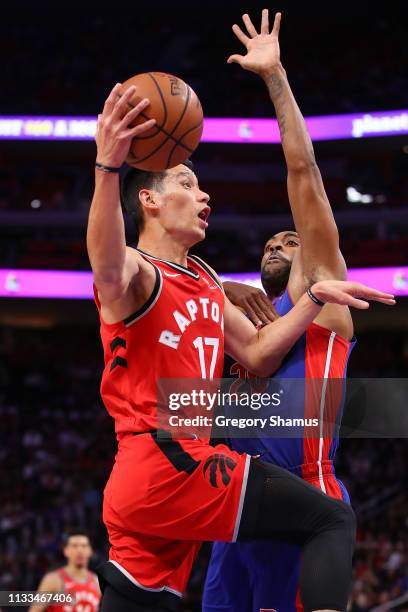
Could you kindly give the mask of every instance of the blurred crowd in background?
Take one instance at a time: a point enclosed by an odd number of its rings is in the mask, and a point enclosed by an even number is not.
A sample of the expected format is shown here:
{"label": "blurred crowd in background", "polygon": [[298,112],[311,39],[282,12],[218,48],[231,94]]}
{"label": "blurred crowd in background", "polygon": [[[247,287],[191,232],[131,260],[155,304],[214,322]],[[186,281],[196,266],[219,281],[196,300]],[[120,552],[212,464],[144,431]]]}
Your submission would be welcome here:
{"label": "blurred crowd in background", "polygon": [[[36,330],[0,328],[0,417],[2,424],[0,432],[0,456],[2,475],[0,494],[0,590],[34,589],[45,572],[63,563],[61,552],[61,534],[73,525],[88,529],[95,552],[92,567],[107,556],[107,538],[101,519],[102,492],[111,467],[116,448],[113,425],[102,404],[99,394],[99,381],[102,364],[102,355],[96,328],[76,326]],[[343,439],[337,459],[337,473],[349,490],[358,518],[359,527],[351,611],[362,612],[401,595],[408,590],[407,472],[408,448],[405,440],[378,440]],[[406,367],[408,336],[384,333],[362,335],[350,362],[350,376],[399,376]],[[200,597],[211,545],[205,544],[195,566],[184,602],[184,611],[195,612],[201,610]],[[380,352],[380,346],[390,348]],[[394,368],[390,364],[390,351]]]}
{"label": "blurred crowd in background", "polygon": [[[34,215],[43,212],[81,212],[89,210],[94,178],[92,158],[94,154],[93,143],[76,143],[77,152],[82,150],[89,154],[85,160],[64,154],[60,143],[35,143],[42,155],[27,160],[27,155],[22,156],[25,143],[21,143],[17,152],[8,150],[4,144],[0,155],[0,211],[30,212]],[[240,214],[268,214],[287,211],[287,193],[285,168],[280,146],[240,144],[234,147],[207,145],[202,145],[192,158],[196,163],[196,171],[201,185],[211,196],[214,212],[225,215]],[[340,142],[335,150],[321,152],[316,144],[318,162],[325,180],[326,191],[335,210],[351,210],[360,207],[370,210],[398,209],[406,206],[408,150],[389,151],[381,148],[377,138],[375,151],[367,145],[363,152],[350,150],[349,143]],[[368,204],[351,199],[355,193],[372,197]],[[356,191],[350,193],[350,186]],[[55,146],[58,152],[56,160]]]}
{"label": "blurred crowd in background", "polygon": [[[86,222],[93,191],[93,177],[94,144],[78,143],[73,151],[71,145],[43,143],[20,143],[12,147],[7,142],[0,154],[5,163],[0,168],[0,255],[4,267],[17,268],[89,269],[85,243]],[[235,272],[258,269],[263,244],[274,232],[293,228],[287,193],[285,166],[280,146],[232,145],[202,145],[193,158],[201,188],[210,194],[212,210],[206,241],[194,248],[219,272]],[[349,140],[331,144],[331,150],[317,150],[317,158],[326,190],[339,226],[343,253],[350,267],[377,266],[397,266],[408,260],[408,210],[406,198],[408,191],[408,154],[391,139],[375,139],[377,144],[369,142],[356,149]],[[371,197],[370,202],[352,201],[356,193]],[[128,244],[135,244],[135,237],[129,221]],[[18,164],[22,154],[26,162]],[[75,160],[76,150],[80,157]],[[391,140],[394,148],[389,150]]]}
{"label": "blurred crowd in background", "polygon": [[0,104],[2,114],[26,114],[95,115],[114,84],[140,72],[156,70],[177,74],[184,79],[198,92],[207,116],[270,116],[270,105],[255,76],[246,73],[236,66],[227,66],[226,59],[233,53],[241,53],[243,48],[230,29],[233,23],[242,23],[241,14],[249,12],[257,28],[260,24],[260,12],[267,4],[273,24],[274,11],[281,10],[283,15],[280,38],[282,57],[305,114],[328,114],[404,108],[406,103],[407,77],[403,59],[406,48],[406,28],[404,20],[397,10],[385,5],[380,12],[358,3],[340,5],[336,8],[312,3],[303,6],[292,2],[267,3],[256,0],[227,0],[222,3],[211,0],[196,5],[180,0],[177,5],[161,2],[159,14],[156,6],[140,6],[125,0],[118,11],[103,12],[91,3],[74,4],[61,15],[56,16],[55,7],[46,2],[23,8],[9,6],[0,23],[0,45],[2,56],[13,59],[3,65]]}
{"label": "blurred crowd in background", "polygon": [[[235,65],[226,65],[228,55],[242,50],[230,27],[247,10],[258,25],[263,1],[207,3],[193,7],[181,0],[176,9],[170,4],[161,5],[159,19],[153,6],[140,9],[126,1],[106,22],[106,15],[87,4],[66,11],[61,19],[44,3],[21,10],[11,7],[0,22],[0,48],[10,61],[4,63],[0,93],[0,114],[97,116],[112,85],[142,71],[157,70],[175,73],[192,85],[201,99],[206,116],[273,117],[273,108],[261,79]],[[368,11],[357,3],[334,12],[330,6],[301,5],[283,1],[270,8],[272,22],[274,9],[283,11],[280,39],[282,59],[304,116],[403,109],[407,106],[408,79],[403,60],[406,50],[405,23],[398,13],[384,6],[381,12]],[[92,199],[95,147],[93,142],[3,142],[0,151],[0,255],[4,267],[72,269],[86,269],[88,265],[84,244],[86,217]],[[408,259],[408,220],[406,195],[408,191],[408,145],[402,137],[316,143],[315,148],[327,193],[341,228],[342,248],[349,266],[399,265]],[[206,243],[199,250],[220,273],[256,269],[261,247],[272,227],[255,220],[259,216],[289,213],[285,167],[280,145],[200,145],[193,157],[201,187],[210,194],[213,211]],[[237,215],[248,218],[239,230],[235,222]],[[24,230],[19,213],[29,216]],[[356,214],[366,222],[354,224]],[[27,48],[31,59],[27,67]]]}
{"label": "blurred crowd in background", "polygon": [[[49,232],[35,229],[28,235],[11,236],[0,244],[0,255],[4,268],[36,269],[89,270],[89,263],[85,246],[84,232],[76,232],[73,238],[72,233],[62,230]],[[194,252],[204,258],[219,273],[232,273],[258,270],[264,244],[275,232],[293,228],[291,221],[288,226],[284,225],[250,229],[245,232],[238,231],[233,227],[211,232],[206,241],[194,248]],[[341,239],[342,249],[349,267],[378,266],[398,266],[408,260],[408,239],[402,226],[401,236],[391,240],[373,238],[364,240],[359,234],[358,229],[352,231],[350,239],[344,238],[344,231]]]}
{"label": "blurred crowd in background", "polygon": [[[264,3],[259,1],[217,3],[212,0],[195,7],[181,0],[176,9],[170,4],[161,4],[159,19],[153,6],[139,10],[136,5],[124,2],[107,22],[104,14],[88,3],[66,11],[61,19],[43,3],[20,10],[11,6],[0,22],[0,50],[10,61],[4,62],[0,95],[1,115],[51,115],[96,116],[114,84],[140,72],[158,70],[176,74],[187,81],[199,94],[206,117],[272,117],[273,109],[265,87],[258,77],[226,62],[228,55],[244,50],[230,28],[234,22],[241,22],[241,14],[248,10],[257,26]],[[383,7],[380,12],[368,11],[358,3],[333,11],[329,5],[322,7],[281,1],[279,5],[270,7],[272,23],[274,9],[282,10],[283,16],[280,36],[282,59],[304,116],[403,109],[407,106],[408,77],[403,59],[406,52],[406,24],[397,11]],[[0,153],[0,210],[25,211],[87,211],[92,191],[94,149],[88,144],[75,143],[75,151],[88,151],[82,162],[74,152],[70,157],[52,154],[56,144],[48,143],[42,151],[50,151],[21,161],[21,146],[16,154],[5,148]],[[218,214],[267,214],[287,209],[287,200],[284,171],[271,167],[271,162],[282,159],[276,147],[261,146],[255,158],[253,146],[243,145],[233,150],[212,146],[210,159],[205,162],[206,148],[198,153],[198,169],[202,185],[211,195]],[[407,189],[407,151],[378,150],[378,143],[361,154],[342,148],[319,154],[328,193],[334,209],[350,208],[346,194],[348,186],[354,186],[360,193],[373,195],[373,208],[402,207]]]}
{"label": "blurred crowd in background", "polygon": [[[30,327],[30,302],[25,327],[13,326],[13,305],[7,306],[0,302],[0,473],[0,590],[34,589],[45,572],[63,563],[60,538],[66,529],[77,526],[87,528],[94,546],[93,568],[107,555],[108,545],[101,519],[102,492],[116,451],[113,426],[99,398],[99,383],[103,357],[97,333],[97,317],[88,325]],[[177,74],[197,91],[207,117],[273,117],[273,107],[259,78],[225,62],[228,55],[243,51],[230,28],[248,10],[257,26],[264,2],[208,1],[200,4],[182,1],[154,6],[122,2],[114,12],[84,3],[58,9],[47,3],[9,6],[0,19],[0,48],[4,61],[0,94],[0,115],[51,115],[96,116],[113,85],[139,72],[157,70]],[[321,6],[283,1],[269,10],[282,10],[281,47],[283,62],[304,116],[407,109],[406,22],[391,5],[378,11],[361,5]],[[93,191],[94,143],[0,142],[0,268],[90,270],[85,245],[86,220]],[[349,267],[406,265],[408,260],[408,141],[401,136],[315,144],[317,158],[340,231],[341,247]],[[350,491],[359,526],[350,612],[365,612],[408,593],[408,446],[405,440],[342,440],[337,459],[337,472]],[[201,187],[211,195],[212,214],[207,239],[194,250],[219,272],[257,271],[264,243],[274,232],[293,228],[287,196],[285,167],[280,145],[201,145],[193,157]],[[408,332],[400,312],[393,325],[381,311],[376,329],[357,330],[359,342],[349,361],[351,377],[405,377],[408,366]],[[184,612],[198,612],[210,545],[205,544],[195,565],[184,601]],[[136,239],[128,222],[128,243]],[[408,612],[408,604],[401,603],[396,610]]]}

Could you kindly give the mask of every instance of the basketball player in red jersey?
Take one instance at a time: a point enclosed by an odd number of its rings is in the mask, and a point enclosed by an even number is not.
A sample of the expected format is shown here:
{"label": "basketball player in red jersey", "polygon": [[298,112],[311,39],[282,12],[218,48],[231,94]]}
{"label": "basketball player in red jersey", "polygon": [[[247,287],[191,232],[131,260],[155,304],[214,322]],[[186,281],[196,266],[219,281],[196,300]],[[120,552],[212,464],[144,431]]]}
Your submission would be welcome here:
{"label": "basketball player in red jersey", "polygon": [[98,612],[101,595],[96,574],[88,570],[89,561],[92,555],[92,549],[88,535],[83,530],[71,530],[65,535],[63,553],[67,560],[66,565],[45,575],[38,587],[38,591],[50,593],[70,593],[75,596],[76,603],[72,606],[67,603],[47,605],[34,605],[30,607],[29,612],[39,612],[43,611],[52,612]]}
{"label": "basketball player in red jersey", "polygon": [[[95,299],[99,311],[105,366],[100,390],[106,407],[114,419],[119,449],[104,494],[103,516],[111,545],[109,560],[98,569],[103,592],[101,612],[121,612],[177,610],[201,541],[210,540],[240,541],[283,536],[294,539],[304,547],[300,588],[307,612],[315,610],[345,610],[350,583],[355,521],[352,510],[342,501],[328,498],[315,488],[285,470],[231,450],[223,445],[211,447],[206,438],[173,439],[170,431],[157,430],[157,381],[161,378],[221,378],[224,348],[239,362],[260,376],[276,369],[288,351],[328,301],[366,309],[367,305],[360,297],[393,304],[392,296],[355,283],[316,279],[288,314],[259,331],[226,299],[216,273],[197,257],[187,255],[191,246],[204,239],[210,211],[208,195],[201,190],[190,165],[180,165],[160,173],[130,171],[123,186],[124,206],[134,216],[139,232],[138,248],[126,247],[124,222],[120,202],[119,169],[127,156],[132,138],[153,127],[151,121],[130,129],[131,122],[149,106],[146,99],[126,113],[128,101],[135,91],[131,88],[118,100],[118,85],[111,92],[98,119],[95,191],[88,222],[87,247],[94,275]],[[272,36],[276,36],[279,24],[276,20]]]}

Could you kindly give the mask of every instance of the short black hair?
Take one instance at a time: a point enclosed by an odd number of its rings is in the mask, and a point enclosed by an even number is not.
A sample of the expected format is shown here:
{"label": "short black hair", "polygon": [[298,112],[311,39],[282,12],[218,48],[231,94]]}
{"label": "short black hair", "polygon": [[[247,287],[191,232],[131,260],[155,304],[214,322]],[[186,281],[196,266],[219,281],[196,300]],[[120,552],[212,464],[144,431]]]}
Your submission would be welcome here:
{"label": "short black hair", "polygon": [[88,533],[84,530],[80,528],[70,528],[69,530],[65,531],[62,537],[62,544],[64,548],[68,545],[69,541],[70,538],[76,536],[82,536],[87,537],[90,542],[90,538]]}
{"label": "short black hair", "polygon": [[[145,221],[143,212],[143,208],[139,199],[138,194],[141,189],[159,189],[161,183],[164,179],[166,175],[166,170],[154,172],[142,170],[129,166],[121,177],[121,183],[120,194],[122,210],[131,215],[135,224],[136,231],[138,236],[143,229]],[[193,164],[189,159],[182,163],[191,170],[193,170]]]}

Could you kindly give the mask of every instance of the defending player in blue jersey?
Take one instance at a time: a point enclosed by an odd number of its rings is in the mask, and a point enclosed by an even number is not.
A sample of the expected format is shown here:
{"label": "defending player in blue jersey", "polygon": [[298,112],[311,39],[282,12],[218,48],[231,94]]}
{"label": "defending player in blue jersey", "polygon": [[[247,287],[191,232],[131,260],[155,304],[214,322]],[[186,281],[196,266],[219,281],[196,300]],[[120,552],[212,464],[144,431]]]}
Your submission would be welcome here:
{"label": "defending player in blue jersey", "polygon": [[[313,147],[304,121],[290,88],[280,60],[278,32],[269,34],[268,12],[263,10],[261,32],[257,33],[248,15],[243,16],[248,36],[235,24],[232,29],[248,50],[245,56],[234,55],[228,59],[263,77],[267,84],[279,123],[282,144],[288,169],[288,193],[296,231],[283,231],[271,237],[266,244],[261,266],[263,287],[274,303],[276,313],[271,315],[271,307],[265,309],[265,300],[248,288],[225,283],[225,291],[230,300],[246,310],[256,324],[264,323],[289,311],[311,283],[328,278],[345,280],[346,266],[340,251],[338,231],[314,156]],[[303,610],[298,591],[300,548],[295,544],[258,542],[233,544],[214,543],[203,599],[203,612],[260,612],[264,611],[291,612]],[[293,387],[291,401],[285,404],[285,416],[309,418],[316,415],[320,422],[340,423],[342,400],[338,385],[327,384],[329,380],[341,380],[346,376],[347,361],[354,344],[352,320],[348,308],[336,305],[327,305],[294,346],[276,371],[271,373],[275,378],[317,380],[312,392],[302,383]],[[322,425],[319,437],[266,438],[261,431],[256,439],[237,439],[229,441],[235,450],[244,451],[286,468],[314,485],[330,496],[349,501],[346,490],[335,474],[333,462],[338,443],[335,427],[328,432]],[[239,364],[232,364],[225,376],[251,377]]]}

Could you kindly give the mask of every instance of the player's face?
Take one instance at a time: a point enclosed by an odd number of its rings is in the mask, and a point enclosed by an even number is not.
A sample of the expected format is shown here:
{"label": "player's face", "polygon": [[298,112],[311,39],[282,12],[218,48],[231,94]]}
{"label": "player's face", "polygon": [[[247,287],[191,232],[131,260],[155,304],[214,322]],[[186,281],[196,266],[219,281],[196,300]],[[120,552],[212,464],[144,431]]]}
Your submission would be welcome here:
{"label": "player's face", "polygon": [[277,234],[268,240],[265,246],[261,264],[261,273],[262,283],[266,291],[271,297],[279,295],[286,287],[289,277],[292,262],[296,251],[300,245],[300,241],[297,233],[292,231],[285,231]]}
{"label": "player's face", "polygon": [[92,555],[92,549],[88,537],[80,535],[72,535],[69,539],[67,544],[64,549],[64,555],[69,563],[79,568],[87,566]]}
{"label": "player's face", "polygon": [[205,238],[205,233],[208,226],[208,218],[211,210],[208,205],[209,195],[200,189],[196,175],[183,164],[168,170],[162,184],[162,188],[158,195],[160,206],[160,223],[167,232],[174,235],[175,239],[181,241],[185,246],[189,247]]}

